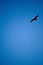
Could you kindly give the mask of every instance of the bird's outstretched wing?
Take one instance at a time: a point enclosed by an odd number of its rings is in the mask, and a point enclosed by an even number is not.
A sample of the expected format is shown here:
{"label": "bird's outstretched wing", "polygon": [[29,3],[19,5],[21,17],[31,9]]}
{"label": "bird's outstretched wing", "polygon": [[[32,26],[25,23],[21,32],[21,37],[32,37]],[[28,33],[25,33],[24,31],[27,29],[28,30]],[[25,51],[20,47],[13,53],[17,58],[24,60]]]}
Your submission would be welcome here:
{"label": "bird's outstretched wing", "polygon": [[34,20],[38,20],[37,19],[39,15],[35,16],[31,21],[32,23]]}

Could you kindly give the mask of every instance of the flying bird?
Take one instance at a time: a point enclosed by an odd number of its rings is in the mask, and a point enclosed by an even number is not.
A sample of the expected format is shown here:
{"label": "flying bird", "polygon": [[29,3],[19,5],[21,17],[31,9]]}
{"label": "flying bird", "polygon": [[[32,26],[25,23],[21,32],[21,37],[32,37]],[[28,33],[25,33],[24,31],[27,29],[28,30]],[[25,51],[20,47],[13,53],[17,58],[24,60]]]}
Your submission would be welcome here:
{"label": "flying bird", "polygon": [[31,21],[32,22],[36,20],[37,20],[37,19],[39,15],[35,16]]}

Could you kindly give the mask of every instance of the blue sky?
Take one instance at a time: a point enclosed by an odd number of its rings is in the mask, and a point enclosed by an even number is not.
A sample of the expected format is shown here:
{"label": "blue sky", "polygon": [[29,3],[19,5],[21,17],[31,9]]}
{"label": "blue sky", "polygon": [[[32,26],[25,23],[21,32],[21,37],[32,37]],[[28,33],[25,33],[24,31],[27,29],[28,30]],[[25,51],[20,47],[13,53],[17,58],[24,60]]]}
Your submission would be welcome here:
{"label": "blue sky", "polygon": [[[0,65],[43,65],[43,0],[0,0],[0,15],[1,13],[0,18],[0,34],[1,32],[0,37],[0,52],[1,50],[0,55]],[[35,16],[38,15],[39,15],[39,17],[37,21],[36,22],[32,22],[31,24],[30,20]]]}

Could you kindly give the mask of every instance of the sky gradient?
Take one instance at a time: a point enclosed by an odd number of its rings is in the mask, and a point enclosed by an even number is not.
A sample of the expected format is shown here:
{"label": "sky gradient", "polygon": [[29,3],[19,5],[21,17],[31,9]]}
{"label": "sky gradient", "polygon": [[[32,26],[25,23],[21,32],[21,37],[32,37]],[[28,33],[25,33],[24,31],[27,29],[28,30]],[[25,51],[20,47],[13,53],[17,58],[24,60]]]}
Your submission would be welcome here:
{"label": "sky gradient", "polygon": [[[0,65],[43,65],[43,0],[0,0]],[[38,20],[31,23],[30,21],[34,16],[38,15],[39,15]]]}

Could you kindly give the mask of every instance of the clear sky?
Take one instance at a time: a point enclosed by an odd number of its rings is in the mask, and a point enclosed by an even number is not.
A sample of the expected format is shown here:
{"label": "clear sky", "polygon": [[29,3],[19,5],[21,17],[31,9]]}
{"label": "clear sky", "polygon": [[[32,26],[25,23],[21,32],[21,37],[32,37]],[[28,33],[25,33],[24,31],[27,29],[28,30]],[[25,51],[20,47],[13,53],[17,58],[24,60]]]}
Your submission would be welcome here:
{"label": "clear sky", "polygon": [[[0,65],[43,65],[43,0],[0,0]],[[38,15],[39,15],[38,20],[31,23],[30,21],[34,16]]]}

